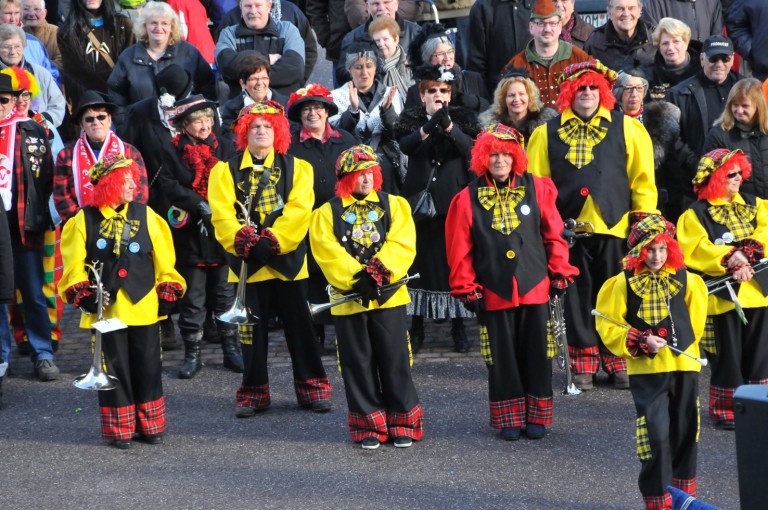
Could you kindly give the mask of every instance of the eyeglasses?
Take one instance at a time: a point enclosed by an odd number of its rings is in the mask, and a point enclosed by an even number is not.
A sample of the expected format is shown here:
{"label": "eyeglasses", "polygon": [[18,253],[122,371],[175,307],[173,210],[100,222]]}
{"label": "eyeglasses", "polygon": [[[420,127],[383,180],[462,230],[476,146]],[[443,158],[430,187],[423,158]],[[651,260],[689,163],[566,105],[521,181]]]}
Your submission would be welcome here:
{"label": "eyeglasses", "polygon": [[435,88],[429,88],[425,91],[429,94],[434,94],[438,92],[442,94],[447,94],[451,92],[451,88],[439,88],[433,87]]}
{"label": "eyeglasses", "polygon": [[44,9],[40,8],[24,7],[23,10],[25,13],[30,12],[34,12],[32,13],[38,14],[42,13]]}
{"label": "eyeglasses", "polygon": [[454,56],[455,52],[456,51],[452,48],[450,49],[442,52],[434,53],[432,54],[432,58],[441,60],[446,57],[450,57]]}
{"label": "eyeglasses", "polygon": [[94,122],[97,120],[101,122],[107,119],[108,115],[103,113],[95,116],[91,116],[83,117],[84,122],[89,124]]}
{"label": "eyeglasses", "polygon": [[0,45],[0,50],[7,52],[17,51],[18,52],[23,51],[23,47],[20,43],[15,45]]}
{"label": "eyeglasses", "polygon": [[6,97],[0,97],[0,104],[6,105],[12,101],[12,98]]}
{"label": "eyeglasses", "polygon": [[31,97],[31,96],[30,92],[26,91],[22,91],[17,97],[17,98],[25,101],[29,101]]}
{"label": "eyeglasses", "polygon": [[727,63],[731,61],[733,57],[730,55],[714,55],[716,56],[708,57],[708,61],[712,64],[719,62]]}
{"label": "eyeglasses", "polygon": [[312,104],[308,105],[302,106],[302,110],[301,108],[302,113],[309,113],[313,111],[321,111],[325,109],[323,105],[321,104]]}
{"label": "eyeglasses", "polygon": [[738,176],[740,176],[742,175],[742,171],[735,171],[737,172],[733,172],[729,173],[726,175],[728,179],[732,179]]}
{"label": "eyeglasses", "polygon": [[624,87],[626,88],[622,89],[630,95],[634,93],[639,93],[637,94],[643,95],[645,91],[645,86],[634,86],[632,87]]}
{"label": "eyeglasses", "polygon": [[249,83],[264,83],[269,82],[269,76],[264,76],[266,77],[249,77],[247,81]]}
{"label": "eyeglasses", "polygon": [[587,90],[594,91],[599,89],[598,85],[592,84],[588,84],[590,85],[583,85],[579,87],[578,87],[577,91],[579,92],[583,92]]}
{"label": "eyeglasses", "polygon": [[546,28],[554,29],[562,25],[560,21],[550,21],[534,20],[530,22],[532,23],[539,28],[548,27]]}

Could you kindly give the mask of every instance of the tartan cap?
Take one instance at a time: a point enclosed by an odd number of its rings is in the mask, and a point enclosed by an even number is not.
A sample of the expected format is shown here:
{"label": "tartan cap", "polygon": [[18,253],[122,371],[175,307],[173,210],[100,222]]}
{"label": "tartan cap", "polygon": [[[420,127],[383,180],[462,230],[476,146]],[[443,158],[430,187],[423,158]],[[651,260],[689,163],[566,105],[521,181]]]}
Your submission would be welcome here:
{"label": "tartan cap", "polygon": [[629,233],[627,241],[627,245],[630,250],[627,257],[638,258],[643,248],[655,239],[657,235],[664,234],[674,237],[675,233],[675,226],[661,215],[654,214],[646,217],[632,226]]}
{"label": "tartan cap", "polygon": [[336,162],[336,168],[337,178],[340,179],[345,175],[357,172],[380,165],[374,150],[368,145],[356,145],[342,152]]}
{"label": "tartan cap", "polygon": [[514,128],[500,123],[492,123],[487,127],[483,133],[487,133],[503,141],[512,141],[522,145],[524,142],[524,135]]}
{"label": "tartan cap", "polygon": [[89,174],[90,179],[95,185],[101,179],[113,171],[122,168],[130,166],[133,164],[133,160],[127,158],[122,154],[111,154],[106,156],[91,167]]}
{"label": "tartan cap", "polygon": [[603,76],[611,84],[616,81],[618,77],[618,73],[604,65],[598,59],[593,59],[593,60],[571,64],[565,68],[563,72],[558,78],[558,83],[561,84],[566,81],[571,81],[576,79],[587,72],[593,72]]}
{"label": "tartan cap", "polygon": [[742,149],[736,149],[732,151],[723,148],[719,148],[711,151],[702,156],[699,162],[697,172],[692,182],[696,189],[701,188],[710,176],[718,169],[726,163],[729,159],[738,154],[743,154]]}
{"label": "tartan cap", "polygon": [[238,119],[250,114],[264,114],[268,115],[270,114],[285,115],[285,108],[279,103],[272,100],[264,100],[245,107],[241,110],[238,116]]}

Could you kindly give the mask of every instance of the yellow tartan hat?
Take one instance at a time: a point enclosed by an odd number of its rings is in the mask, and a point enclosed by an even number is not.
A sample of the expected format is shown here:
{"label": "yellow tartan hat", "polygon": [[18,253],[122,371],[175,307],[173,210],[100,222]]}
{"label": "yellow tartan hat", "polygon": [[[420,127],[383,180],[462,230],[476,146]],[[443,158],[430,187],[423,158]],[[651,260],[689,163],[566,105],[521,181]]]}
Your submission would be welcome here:
{"label": "yellow tartan hat", "polygon": [[101,179],[113,171],[122,168],[130,166],[133,164],[133,160],[127,158],[122,154],[115,155],[108,155],[93,165],[89,171],[89,175],[90,179],[93,183],[97,183]]}
{"label": "yellow tartan hat", "polygon": [[356,145],[342,152],[336,162],[336,172],[338,180],[344,175],[357,172],[380,165],[376,154],[369,145]]}
{"label": "yellow tartan hat", "polygon": [[701,188],[708,178],[718,169],[726,163],[729,159],[738,154],[743,154],[742,149],[736,149],[732,151],[723,148],[719,148],[711,151],[702,156],[699,162],[696,174],[692,181],[693,184],[696,189]]}

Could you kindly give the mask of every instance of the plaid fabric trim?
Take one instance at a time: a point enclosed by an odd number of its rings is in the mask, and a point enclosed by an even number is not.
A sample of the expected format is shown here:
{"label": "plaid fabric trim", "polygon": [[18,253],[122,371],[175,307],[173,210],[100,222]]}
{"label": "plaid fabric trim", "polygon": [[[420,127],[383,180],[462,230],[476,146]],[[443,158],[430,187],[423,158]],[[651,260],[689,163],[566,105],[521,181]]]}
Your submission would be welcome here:
{"label": "plaid fabric trim", "polygon": [[75,304],[76,300],[79,300],[78,296],[83,292],[88,292],[84,295],[90,295],[91,291],[89,290],[90,286],[90,282],[86,281],[82,281],[72,285],[65,290],[64,295],[65,299],[68,304]]}
{"label": "plaid fabric trim", "polygon": [[620,357],[613,355],[608,349],[601,345],[599,349],[602,366],[604,371],[609,374],[614,374],[620,371],[626,371],[627,367],[626,360]]}
{"label": "plaid fabric trim", "polygon": [[253,339],[254,329],[253,325],[238,325],[238,331],[241,345],[253,345]]}
{"label": "plaid fabric trim", "polygon": [[546,353],[547,359],[553,359],[556,354],[556,347],[552,323],[551,319],[548,319],[546,324],[547,334],[547,349]]}
{"label": "plaid fabric trim", "polygon": [[697,413],[696,417],[697,421],[697,429],[696,433],[695,442],[698,443],[699,441],[700,434],[701,428],[701,404],[700,397],[697,395],[696,399]]}
{"label": "plaid fabric trim", "polygon": [[674,478],[673,476],[672,483],[674,487],[679,489],[696,498],[696,493],[697,487],[696,478],[686,479]]}
{"label": "plaid fabric trim", "polygon": [[718,148],[707,153],[700,158],[697,168],[697,171],[692,181],[695,190],[702,184],[716,171],[722,166],[732,157],[737,154],[743,154],[743,150],[739,149],[732,151],[722,148]]}
{"label": "plaid fabric trim", "polygon": [[502,401],[490,401],[490,426],[495,429],[499,429],[513,427],[522,427],[525,422],[525,398],[521,397]]}
{"label": "plaid fabric trim", "polygon": [[376,219],[382,218],[385,213],[383,209],[374,203],[362,200],[351,203],[342,213],[341,218],[343,221],[351,226],[351,236],[353,242],[366,248],[380,241],[382,236],[376,225]]}
{"label": "plaid fabric trim", "polygon": [[747,380],[746,384],[747,384],[768,385],[768,379],[758,379],[754,380]]}
{"label": "plaid fabric trim", "polygon": [[563,142],[569,146],[565,159],[579,169],[592,162],[594,158],[593,153],[594,147],[600,143],[607,134],[607,128],[584,122],[577,118],[572,118],[561,127],[557,131],[559,137]]}
{"label": "plaid fabric trim", "polygon": [[241,384],[236,393],[236,405],[239,406],[250,407],[256,410],[266,409],[271,403],[269,387],[269,384],[249,386],[246,386]]}
{"label": "plaid fabric trim", "polygon": [[116,440],[128,440],[132,438],[136,428],[136,414],[134,405],[120,407],[108,407],[100,406],[101,420],[101,430],[102,438],[109,441]]}
{"label": "plaid fabric trim", "polygon": [[162,396],[154,401],[137,404],[138,431],[144,435],[158,434],[164,432],[166,428],[166,409],[164,396]]}
{"label": "plaid fabric trim", "polygon": [[253,227],[245,225],[235,234],[234,243],[235,251],[237,255],[246,258],[250,255],[250,249],[257,243],[259,238]]}
{"label": "plaid fabric trim", "polygon": [[650,459],[652,453],[648,434],[646,418],[645,416],[636,417],[636,447],[638,459],[641,461],[645,461]]}
{"label": "plaid fabric trim", "polygon": [[491,366],[493,365],[493,359],[491,351],[490,342],[487,327],[481,323],[480,328],[480,343],[481,355],[483,360],[486,365]]}
{"label": "plaid fabric trim", "polygon": [[337,159],[335,166],[337,175],[340,180],[343,175],[360,171],[379,165],[378,159],[375,152],[370,146],[364,145],[356,145],[344,151],[343,151]]}
{"label": "plaid fabric trim", "polygon": [[182,285],[176,282],[169,281],[165,282],[161,282],[157,287],[156,290],[159,299],[174,302],[180,299],[184,293]]}
{"label": "plaid fabric trim", "polygon": [[569,352],[569,357],[571,362],[572,374],[595,374],[599,368],[599,351],[597,346],[583,348],[568,346]]}
{"label": "plaid fabric trim", "polygon": [[764,256],[764,246],[758,241],[751,238],[746,238],[738,243],[739,247],[747,258],[749,263],[752,264],[758,263]]}
{"label": "plaid fabric trim", "polygon": [[386,412],[382,409],[366,415],[350,411],[348,413],[348,424],[351,436],[353,442],[360,442],[366,437],[371,436],[376,437],[380,442],[384,442],[388,439],[387,428],[387,421]]}
{"label": "plaid fabric trim", "polygon": [[657,275],[647,270],[629,277],[628,283],[632,291],[642,300],[637,316],[650,325],[656,325],[668,316],[669,312],[667,304],[669,300],[677,295],[682,288],[682,283],[673,278],[669,272],[663,270]]}
{"label": "plaid fabric trim", "polygon": [[705,351],[713,354],[717,354],[713,317],[712,316],[708,316],[705,323],[705,327],[704,332],[700,341],[700,347]]}
{"label": "plaid fabric trim", "polygon": [[663,494],[665,495],[659,496],[643,496],[644,501],[646,510],[672,510],[672,496],[668,493]]}
{"label": "plaid fabric trim", "polygon": [[294,385],[298,402],[300,406],[307,406],[319,400],[330,400],[331,394],[331,385],[326,377],[309,379],[303,381],[295,380]]}
{"label": "plaid fabric trim", "polygon": [[527,395],[526,398],[526,422],[528,423],[544,425],[550,425],[553,421],[553,397],[538,397]]}
{"label": "plaid fabric trim", "polygon": [[[257,204],[252,209],[257,212],[262,214],[267,215],[280,208],[284,205],[283,199],[277,192],[276,185],[280,178],[282,172],[279,167],[273,167],[268,183],[261,193]],[[241,190],[246,193],[255,192],[258,188],[258,184],[264,172],[264,167],[254,167],[254,169],[250,174],[250,180],[248,183],[248,190]]]}
{"label": "plaid fabric trim", "polygon": [[[99,230],[99,235],[104,238],[114,240],[113,252],[116,256],[120,256],[121,241],[123,226],[126,221],[127,221],[123,215],[119,214],[116,214],[111,217],[103,219],[100,223]],[[138,233],[140,226],[140,220],[130,220],[130,237],[134,237]]]}
{"label": "plaid fabric trim", "polygon": [[389,411],[387,418],[390,436],[395,437],[406,436],[418,441],[423,439],[423,412],[421,404],[419,403],[410,411],[405,413],[392,411]]}
{"label": "plaid fabric trim", "polygon": [[493,187],[486,186],[478,188],[478,200],[480,204],[484,209],[489,210],[493,207],[493,215],[491,228],[505,235],[509,235],[519,226],[520,221],[514,209],[524,197],[526,189],[522,186],[511,188],[508,186],[504,188],[504,197],[494,183]]}
{"label": "plaid fabric trim", "polygon": [[751,222],[756,217],[756,206],[740,203],[733,202],[710,207],[707,210],[714,221],[727,227],[737,242],[752,235],[754,228]]}
{"label": "plaid fabric trim", "polygon": [[720,386],[710,385],[709,404],[709,415],[712,421],[734,420],[733,403],[733,397],[736,388],[718,387]]}

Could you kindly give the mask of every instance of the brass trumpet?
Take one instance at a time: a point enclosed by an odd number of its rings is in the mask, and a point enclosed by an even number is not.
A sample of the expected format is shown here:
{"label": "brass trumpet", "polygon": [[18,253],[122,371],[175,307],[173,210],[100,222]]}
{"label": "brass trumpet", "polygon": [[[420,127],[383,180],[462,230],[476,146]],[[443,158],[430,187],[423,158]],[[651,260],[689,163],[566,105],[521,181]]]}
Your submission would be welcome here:
{"label": "brass trumpet", "polygon": [[568,243],[569,247],[572,247],[577,239],[591,237],[594,233],[594,225],[590,222],[579,222],[574,219],[570,218],[564,220],[564,230],[562,236]]}
{"label": "brass trumpet", "polygon": [[[102,334],[100,330],[96,328],[96,336],[94,344],[94,351],[91,366],[89,372],[78,377],[73,380],[73,385],[79,389],[92,390],[99,390],[103,391],[115,389],[120,384],[118,379],[113,376],[109,375],[104,371],[102,363]],[[86,264],[86,268],[93,276],[95,283],[95,287],[97,306],[97,317],[98,321],[103,321],[103,311],[104,291],[101,279],[102,275],[103,263],[99,262],[94,262],[91,264]]]}
{"label": "brass trumpet", "polygon": [[[360,294],[356,292],[343,294],[328,284],[327,289],[329,297],[331,300],[329,303],[315,304],[307,302],[310,313],[314,321],[317,315],[336,306],[352,301],[360,299]],[[408,275],[392,283],[380,287],[379,293],[398,288],[411,280],[420,278],[420,273],[412,275]]]}
{"label": "brass trumpet", "polygon": [[551,329],[555,345],[557,365],[566,371],[566,386],[563,391],[563,395],[579,395],[582,391],[576,387],[572,380],[566,333],[566,326],[564,316],[563,297],[556,295],[549,300],[550,321]]}
{"label": "brass trumpet", "polygon": [[[256,325],[259,321],[259,317],[253,314],[249,308],[245,305],[245,296],[247,280],[247,262],[243,258],[238,277],[238,282],[235,295],[235,299],[230,309],[216,316],[219,321],[237,325]],[[238,202],[235,204],[241,208],[243,215],[243,225],[253,226],[250,220],[250,210],[253,197],[253,184],[250,194],[246,197],[245,204]]]}

